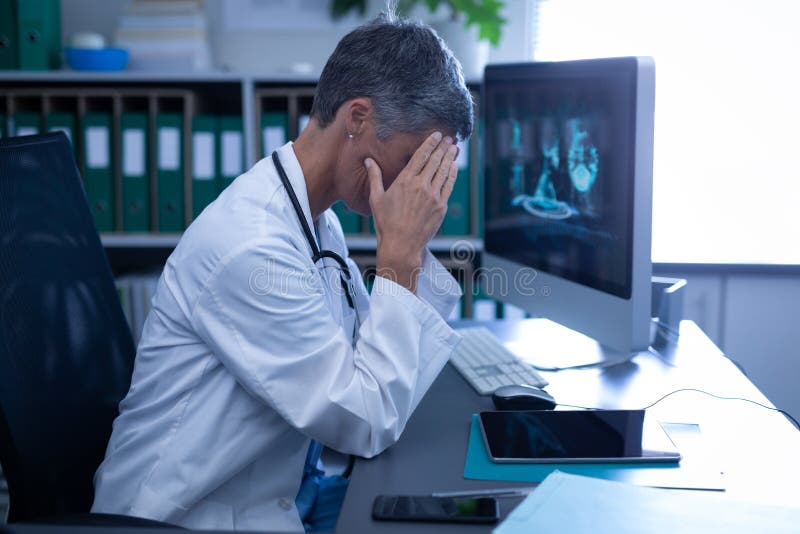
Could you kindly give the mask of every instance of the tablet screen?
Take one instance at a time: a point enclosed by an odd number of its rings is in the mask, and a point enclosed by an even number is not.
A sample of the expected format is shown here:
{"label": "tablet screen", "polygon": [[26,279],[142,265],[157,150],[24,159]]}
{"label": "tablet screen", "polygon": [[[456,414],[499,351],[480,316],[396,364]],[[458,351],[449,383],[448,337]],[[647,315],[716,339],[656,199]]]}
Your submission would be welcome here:
{"label": "tablet screen", "polygon": [[481,412],[480,418],[484,441],[493,461],[517,461],[547,463],[578,461],[588,462],[609,461],[677,461],[681,458],[676,448],[659,424],[646,418],[644,410],[593,410],[589,411],[515,411]]}

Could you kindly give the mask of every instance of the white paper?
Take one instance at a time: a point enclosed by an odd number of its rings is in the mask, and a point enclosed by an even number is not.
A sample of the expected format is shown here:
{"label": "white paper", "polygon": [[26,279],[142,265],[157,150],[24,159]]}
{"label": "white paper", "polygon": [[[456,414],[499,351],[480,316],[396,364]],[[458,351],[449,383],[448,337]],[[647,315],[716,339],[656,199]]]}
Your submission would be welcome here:
{"label": "white paper", "polygon": [[130,177],[139,177],[145,175],[145,134],[144,130],[138,129],[124,129],[123,134],[122,148],[123,150],[123,175]]}
{"label": "white paper", "polygon": [[221,145],[222,155],[221,153],[222,175],[225,177],[234,177],[239,176],[242,172],[242,151],[243,145],[241,132],[235,131],[223,131],[221,138]]}
{"label": "white paper", "polygon": [[163,127],[158,129],[158,169],[168,171],[178,170],[180,165],[180,130],[175,127]]}
{"label": "white paper", "polygon": [[263,128],[262,134],[264,151],[264,156],[270,156],[273,151],[283,146],[286,142],[286,134],[283,127],[279,126],[268,126]]}
{"label": "white paper", "polygon": [[72,134],[71,129],[64,127],[54,127],[49,129],[50,132],[63,132],[71,143],[72,143]]}
{"label": "white paper", "polygon": [[477,299],[473,301],[473,319],[481,321],[490,321],[496,319],[496,304],[494,300]]}
{"label": "white paper", "polygon": [[555,470],[494,530],[494,534],[521,534],[545,532],[583,532],[624,534],[689,532],[696,533],[716,532],[735,533],[768,532],[773,533],[796,533],[800,518],[800,508],[769,505],[740,501],[719,493],[652,488],[567,474]]}
{"label": "white paper", "polygon": [[87,167],[95,169],[108,168],[110,163],[110,157],[109,134],[108,128],[103,126],[93,126],[86,129],[86,151]]}
{"label": "white paper", "polygon": [[469,149],[468,142],[465,143],[463,140],[457,143],[459,150],[456,160],[455,160],[459,170],[465,170],[469,164]]}
{"label": "white paper", "polygon": [[214,137],[213,133],[205,132],[198,132],[193,135],[192,151],[193,173],[193,179],[202,180],[212,180],[215,176],[214,168],[215,164],[214,143]]}
{"label": "white paper", "polygon": [[16,131],[16,135],[19,136],[24,136],[37,135],[39,132],[37,128],[33,127],[19,127]]}
{"label": "white paper", "polygon": [[504,318],[508,320],[520,320],[526,318],[526,311],[514,305],[510,304],[504,304],[503,310],[504,314]]}

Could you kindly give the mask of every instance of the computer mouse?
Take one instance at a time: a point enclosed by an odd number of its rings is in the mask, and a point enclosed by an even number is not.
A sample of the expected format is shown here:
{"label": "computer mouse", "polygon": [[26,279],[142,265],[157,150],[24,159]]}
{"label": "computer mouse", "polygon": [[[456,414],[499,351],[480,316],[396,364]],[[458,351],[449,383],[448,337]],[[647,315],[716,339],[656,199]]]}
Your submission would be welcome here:
{"label": "computer mouse", "polygon": [[515,410],[551,410],[555,408],[556,402],[552,396],[540,388],[528,385],[509,385],[498,388],[492,395],[492,399],[496,409],[500,411]]}

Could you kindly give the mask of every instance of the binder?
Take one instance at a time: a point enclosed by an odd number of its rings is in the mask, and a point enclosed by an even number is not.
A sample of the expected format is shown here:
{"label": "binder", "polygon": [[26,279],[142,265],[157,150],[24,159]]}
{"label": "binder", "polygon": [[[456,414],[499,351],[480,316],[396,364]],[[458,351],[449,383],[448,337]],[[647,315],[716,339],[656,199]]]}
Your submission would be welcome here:
{"label": "binder", "polygon": [[470,201],[470,183],[469,146],[468,142],[459,141],[458,145],[460,149],[456,162],[458,166],[458,175],[452,192],[448,202],[447,212],[443,220],[440,230],[440,235],[466,235],[469,233]]}
{"label": "binder", "polygon": [[59,68],[61,52],[60,0],[17,0],[15,3],[16,11],[18,54],[18,68],[22,70],[43,70]]}
{"label": "binder", "polygon": [[150,211],[149,206],[150,191],[148,165],[148,117],[146,113],[138,112],[121,113],[120,124],[121,184],[122,202],[122,229],[126,232],[147,232],[149,228]]}
{"label": "binder", "polygon": [[348,209],[346,205],[342,202],[337,202],[332,207],[338,218],[345,234],[357,234],[361,232],[361,216],[358,214]]}
{"label": "binder", "polygon": [[214,200],[218,192],[217,181],[217,136],[218,127],[216,117],[207,115],[199,115],[192,118],[192,217],[196,218],[208,204]]}
{"label": "binder", "polygon": [[[17,29],[17,22],[15,0],[0,0],[0,70],[13,70],[18,68],[18,52]],[[2,128],[4,131],[4,124]]]}
{"label": "binder", "polygon": [[17,136],[26,136],[39,134],[41,130],[41,115],[36,112],[18,112],[13,115],[13,120],[12,135]]}
{"label": "binder", "polygon": [[220,191],[224,190],[236,178],[244,172],[244,151],[243,128],[243,120],[241,116],[221,116],[219,119],[219,141],[220,145],[219,154],[219,175],[220,179],[219,188]]}
{"label": "binder", "polygon": [[272,152],[287,143],[288,137],[288,115],[284,112],[266,112],[261,114],[262,144],[262,157],[266,157],[270,156]]}
{"label": "binder", "polygon": [[113,154],[111,148],[111,133],[112,121],[111,114],[102,112],[89,112],[82,117],[81,126],[81,143],[84,153],[84,176],[87,197],[97,228],[98,232],[109,232],[114,230],[114,214]]}
{"label": "binder", "polygon": [[183,116],[178,113],[161,113],[156,116],[156,139],[155,143],[157,176],[157,196],[158,232],[181,232],[184,228],[184,153],[183,146],[185,133],[183,123]]}
{"label": "binder", "polygon": [[74,113],[64,112],[53,112],[46,115],[45,120],[45,128],[48,132],[61,131],[66,135],[75,150],[75,123],[76,121]]}

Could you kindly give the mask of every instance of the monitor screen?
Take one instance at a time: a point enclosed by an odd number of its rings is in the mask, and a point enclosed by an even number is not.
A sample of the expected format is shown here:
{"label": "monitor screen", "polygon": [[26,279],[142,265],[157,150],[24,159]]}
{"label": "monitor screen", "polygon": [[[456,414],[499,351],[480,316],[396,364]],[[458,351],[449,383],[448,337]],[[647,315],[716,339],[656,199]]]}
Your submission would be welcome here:
{"label": "monitor screen", "polygon": [[636,90],[635,68],[619,68],[620,63],[566,62],[502,66],[487,69],[483,99],[485,123],[485,251],[500,257],[624,299],[631,298],[632,240]]}

